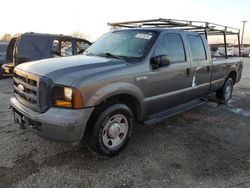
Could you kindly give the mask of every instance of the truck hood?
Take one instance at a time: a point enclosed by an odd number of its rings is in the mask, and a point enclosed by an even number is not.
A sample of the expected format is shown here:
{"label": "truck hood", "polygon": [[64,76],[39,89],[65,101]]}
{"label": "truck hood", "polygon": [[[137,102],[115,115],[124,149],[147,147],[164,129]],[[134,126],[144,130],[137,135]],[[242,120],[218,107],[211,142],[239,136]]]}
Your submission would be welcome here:
{"label": "truck hood", "polygon": [[79,55],[77,56],[65,57],[49,59],[20,64],[17,68],[36,75],[44,76],[51,79],[54,83],[66,85],[72,85],[73,82],[81,78],[86,77],[92,76],[98,73],[105,71],[109,71],[115,69],[119,69],[127,65],[126,61],[119,60],[102,57],[92,56]]}

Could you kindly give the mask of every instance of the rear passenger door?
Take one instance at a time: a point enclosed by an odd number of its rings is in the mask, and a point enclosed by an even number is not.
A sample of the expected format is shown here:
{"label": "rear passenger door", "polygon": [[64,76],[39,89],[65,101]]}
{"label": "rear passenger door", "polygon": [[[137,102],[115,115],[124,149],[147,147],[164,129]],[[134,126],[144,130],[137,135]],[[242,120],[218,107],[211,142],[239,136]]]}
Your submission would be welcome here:
{"label": "rear passenger door", "polygon": [[210,87],[211,74],[212,66],[211,60],[208,47],[206,40],[206,39],[198,34],[187,34],[187,39],[189,44],[191,56],[191,68],[189,72],[192,79],[192,86],[194,90],[196,97],[199,97],[203,96],[207,94]]}
{"label": "rear passenger door", "polygon": [[162,67],[152,70],[149,74],[147,82],[148,90],[148,95],[146,101],[147,109],[147,113],[150,114],[158,112],[178,105],[190,100],[190,96],[188,92],[187,92],[190,87],[191,89],[191,84],[190,80],[187,76],[187,69],[190,68],[190,62],[186,50],[187,47],[182,35],[178,33],[168,33],[168,32],[160,36],[159,41],[152,56],[155,57],[161,55],[166,55],[170,62],[169,66]]}

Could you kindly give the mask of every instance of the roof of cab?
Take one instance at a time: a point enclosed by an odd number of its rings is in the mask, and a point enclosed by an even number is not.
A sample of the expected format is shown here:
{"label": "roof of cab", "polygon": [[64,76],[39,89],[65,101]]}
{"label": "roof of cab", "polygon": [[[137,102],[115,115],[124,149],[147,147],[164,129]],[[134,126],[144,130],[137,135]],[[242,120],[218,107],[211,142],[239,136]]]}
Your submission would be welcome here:
{"label": "roof of cab", "polygon": [[17,38],[24,35],[27,36],[39,36],[37,37],[41,36],[51,38],[58,38],[71,39],[75,39],[80,40],[87,41],[86,39],[74,37],[73,36],[69,36],[61,34],[51,34],[41,33],[29,32],[25,32],[25,33],[13,35],[15,36],[12,38]]}

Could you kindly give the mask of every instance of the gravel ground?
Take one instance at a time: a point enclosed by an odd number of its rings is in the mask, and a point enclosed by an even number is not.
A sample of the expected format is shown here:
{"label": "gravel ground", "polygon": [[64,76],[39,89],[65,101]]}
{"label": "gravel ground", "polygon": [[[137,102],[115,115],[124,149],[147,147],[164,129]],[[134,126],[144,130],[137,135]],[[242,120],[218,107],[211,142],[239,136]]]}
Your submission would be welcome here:
{"label": "gravel ground", "polygon": [[250,187],[250,71],[250,59],[246,59],[244,63],[244,71],[242,81],[235,86],[233,99],[226,105],[219,105],[213,101],[214,97],[211,97],[210,102],[191,110],[170,118],[163,123],[151,126],[138,124],[134,127],[132,137],[129,144],[121,154],[108,160],[98,157],[89,151],[84,145],[78,146],[50,142],[42,139],[24,130],[20,130],[13,122],[12,112],[9,108],[9,96],[12,90],[12,78],[0,79],[0,187],[119,187],[193,187],[236,187]]}

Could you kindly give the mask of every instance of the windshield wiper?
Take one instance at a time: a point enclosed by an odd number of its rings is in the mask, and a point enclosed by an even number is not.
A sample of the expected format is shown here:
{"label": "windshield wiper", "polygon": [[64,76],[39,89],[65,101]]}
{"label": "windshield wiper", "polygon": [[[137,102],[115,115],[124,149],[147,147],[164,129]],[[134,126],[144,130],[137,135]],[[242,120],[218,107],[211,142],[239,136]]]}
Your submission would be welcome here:
{"label": "windshield wiper", "polygon": [[118,59],[124,60],[122,57],[112,54],[108,52],[104,54],[108,55],[106,56],[112,57]]}
{"label": "windshield wiper", "polygon": [[125,59],[119,56],[112,54],[108,52],[104,53],[100,53],[100,55],[107,57],[116,58],[116,59],[125,60]]}

